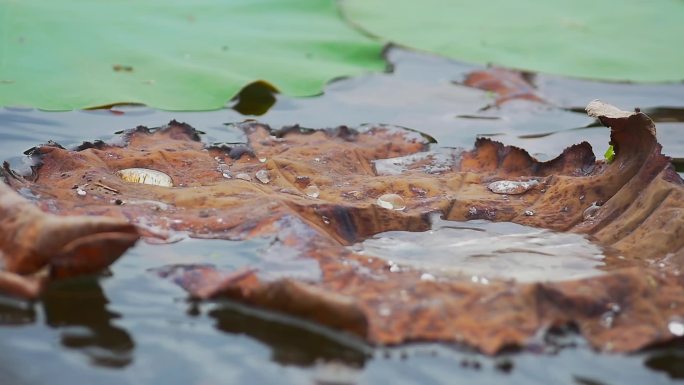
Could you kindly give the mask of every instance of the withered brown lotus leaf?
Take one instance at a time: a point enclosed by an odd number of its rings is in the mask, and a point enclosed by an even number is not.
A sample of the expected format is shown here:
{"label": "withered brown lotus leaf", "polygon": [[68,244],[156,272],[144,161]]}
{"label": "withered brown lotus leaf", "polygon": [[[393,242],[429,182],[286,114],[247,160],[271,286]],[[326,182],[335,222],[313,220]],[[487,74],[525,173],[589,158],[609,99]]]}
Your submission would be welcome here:
{"label": "withered brown lotus leaf", "polygon": [[520,99],[544,103],[544,99],[538,95],[533,84],[530,80],[533,74],[500,67],[494,67],[481,70],[473,71],[467,74],[463,82],[464,85],[480,89],[496,94],[495,105],[499,106],[511,100]]}
{"label": "withered brown lotus leaf", "polygon": [[[45,213],[10,188],[4,183],[0,183],[0,266],[4,266],[4,271],[0,271],[0,291],[24,297],[32,298],[38,295],[46,279],[67,277],[98,272],[108,266],[113,262],[138,240],[139,236],[135,227],[126,221],[102,216],[61,216]],[[7,175],[13,175],[8,170]]]}
{"label": "withered brown lotus leaf", "polygon": [[[205,147],[192,127],[174,122],[156,131],[142,128],[125,133],[123,146],[100,143],[71,150],[52,145],[38,147],[32,152],[39,164],[29,178],[7,178],[12,188],[30,191],[43,211],[64,215],[88,215],[132,222],[149,236],[162,236],[173,231],[183,231],[194,237],[240,240],[275,235],[277,252],[318,262],[320,275],[313,278],[266,278],[257,267],[230,272],[204,265],[167,267],[157,273],[177,282],[198,298],[227,297],[248,304],[295,315],[356,334],[376,344],[396,344],[411,341],[450,341],[467,343],[489,354],[508,346],[525,346],[532,337],[551,327],[574,324],[595,347],[617,351],[630,351],[675,338],[668,330],[668,322],[684,313],[684,278],[681,274],[684,242],[684,205],[682,181],[657,143],[653,122],[641,112],[624,112],[595,101],[587,111],[612,129],[611,142],[617,153],[611,164],[596,160],[587,142],[571,146],[555,159],[541,163],[521,149],[479,138],[472,151],[432,151],[421,136],[381,125],[364,129],[304,130],[297,127],[275,131],[258,123],[244,123],[248,145]],[[487,285],[459,276],[436,280],[422,280],[420,268],[390,272],[387,261],[355,253],[348,245],[389,230],[425,231],[430,228],[429,214],[437,212],[448,220],[487,219],[592,235],[599,244],[614,251],[604,260],[603,274],[583,279],[525,283],[493,278]],[[143,167],[170,175],[174,188],[125,182],[115,175],[118,170]],[[536,180],[525,192],[512,197],[490,191],[491,182]],[[386,194],[398,194],[403,200],[403,210],[382,208],[376,200]],[[306,195],[314,185],[318,196]]]}

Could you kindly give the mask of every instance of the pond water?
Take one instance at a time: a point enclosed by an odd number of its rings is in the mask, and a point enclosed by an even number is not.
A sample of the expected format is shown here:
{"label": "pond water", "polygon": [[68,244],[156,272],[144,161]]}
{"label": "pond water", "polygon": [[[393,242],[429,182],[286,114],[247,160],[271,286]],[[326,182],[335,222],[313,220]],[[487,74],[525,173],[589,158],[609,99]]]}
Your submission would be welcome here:
{"label": "pond water", "polygon": [[375,256],[387,260],[391,271],[407,268],[422,270],[424,279],[438,279],[459,276],[469,276],[476,282],[487,282],[492,279],[511,279],[519,282],[558,281],[585,278],[601,274],[601,268],[604,264],[604,251],[585,236],[580,234],[556,232],[507,222],[491,222],[484,220],[473,220],[464,222],[446,221],[434,216],[430,231],[421,232],[393,231],[378,234],[352,246],[351,249],[363,255]]}
{"label": "pond water", "polygon": [[[277,261],[264,261],[259,251],[269,246],[268,240],[234,242],[187,239],[170,245],[150,245],[143,242],[128,252],[103,276],[66,281],[51,287],[41,300],[33,304],[0,297],[0,384],[186,384],[203,385],[225,383],[286,384],[445,384],[462,383],[485,384],[670,384],[684,379],[684,343],[628,355],[595,353],[572,329],[540,336],[529,350],[486,357],[464,347],[440,344],[414,344],[392,348],[372,347],[353,337],[289,317],[221,301],[199,303],[188,300],[185,292],[170,281],[158,278],[155,271],[171,264],[213,264],[229,268],[268,263],[278,272]],[[316,128],[381,122],[417,129],[437,139],[436,146],[470,148],[477,136],[489,136],[508,144],[522,146],[543,160],[553,158],[569,145],[586,139],[600,158],[607,146],[609,130],[598,126],[580,110],[595,97],[627,109],[638,106],[656,118],[663,150],[680,165],[684,156],[684,85],[616,85],[537,75],[535,81],[541,94],[551,102],[547,106],[516,101],[499,108],[482,109],[493,101],[488,93],[459,85],[470,66],[435,57],[393,49],[387,54],[394,71],[332,82],[320,97],[295,99],[279,96],[245,97],[231,104],[243,112],[268,111],[257,119],[276,127],[293,124]],[[28,167],[22,151],[51,139],[67,147],[87,140],[111,138],[114,132],[140,125],[159,126],[173,119],[186,122],[205,133],[205,142],[244,142],[244,135],[228,124],[250,118],[230,108],[207,112],[169,112],[131,106],[96,111],[44,112],[21,108],[0,108],[0,157],[19,169]],[[602,262],[590,243],[585,243],[578,270],[594,273]],[[384,234],[394,248],[400,236],[412,248],[422,240],[404,238],[408,235]],[[455,229],[440,221],[434,230],[453,240]],[[516,238],[517,248],[534,230],[514,229],[525,236]],[[493,235],[473,229],[489,225],[469,222],[467,231]],[[382,239],[363,246],[384,248]],[[509,228],[495,236],[511,235]]]}

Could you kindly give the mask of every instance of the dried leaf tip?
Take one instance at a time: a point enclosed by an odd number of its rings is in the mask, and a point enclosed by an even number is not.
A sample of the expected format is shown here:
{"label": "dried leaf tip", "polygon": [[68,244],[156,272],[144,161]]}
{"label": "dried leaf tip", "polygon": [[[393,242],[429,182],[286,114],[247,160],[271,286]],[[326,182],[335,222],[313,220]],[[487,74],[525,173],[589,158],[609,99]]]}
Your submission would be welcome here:
{"label": "dried leaf tip", "polygon": [[586,110],[589,116],[596,118],[602,118],[617,119],[628,118],[636,113],[634,112],[624,111],[612,105],[608,104],[596,99],[591,102],[587,105]]}
{"label": "dried leaf tip", "polygon": [[636,122],[628,123],[626,122],[633,117],[638,117],[637,124],[642,126],[648,130],[653,136],[656,136],[656,132],[655,125],[651,119],[638,108],[633,111],[624,111],[612,105],[603,102],[597,99],[592,101],[587,105],[586,110],[589,116],[596,118],[603,124],[614,129],[619,129],[627,124],[633,124]]}

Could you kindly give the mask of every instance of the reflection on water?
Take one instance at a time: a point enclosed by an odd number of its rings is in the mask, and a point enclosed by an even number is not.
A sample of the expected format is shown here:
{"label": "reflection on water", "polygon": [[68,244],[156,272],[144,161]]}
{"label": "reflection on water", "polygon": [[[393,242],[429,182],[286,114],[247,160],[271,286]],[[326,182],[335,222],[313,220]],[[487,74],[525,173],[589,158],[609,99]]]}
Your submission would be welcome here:
{"label": "reflection on water", "polygon": [[112,321],[120,317],[120,315],[107,309],[108,301],[98,282],[92,279],[85,279],[66,282],[55,285],[46,292],[42,300],[45,316],[45,322],[48,326],[60,330],[60,342],[65,347],[78,350],[89,357],[92,362],[97,365],[112,367],[123,367],[129,364],[132,360],[135,343],[127,331],[120,327],[113,325]]}
{"label": "reflection on water", "polygon": [[6,298],[0,296],[0,326],[20,325],[34,323],[36,319],[35,310],[31,304],[21,302]]}
{"label": "reflection on water", "polygon": [[236,334],[245,334],[271,347],[271,360],[284,365],[310,366],[320,361],[338,361],[354,367],[362,367],[367,359],[369,348],[361,342],[350,336],[345,340],[345,336],[289,317],[280,317],[268,312],[250,311],[241,306],[224,304],[218,306],[209,312],[209,316],[216,320],[216,328],[224,332]]}
{"label": "reflection on water", "polygon": [[[152,268],[151,271],[167,279],[180,283],[183,273],[196,267],[208,267],[227,274],[240,270],[253,270],[259,278],[266,281],[288,277],[309,281],[316,281],[320,279],[321,273],[318,262],[313,259],[301,256],[298,250],[284,245],[283,241],[274,235],[270,237],[260,237],[243,240],[199,239],[188,238],[175,243],[156,245],[147,244],[143,242],[136,247],[131,253],[156,259],[164,266]],[[299,231],[302,237],[304,231],[312,231],[302,225],[301,219],[292,217],[283,219],[289,224],[284,228],[283,233],[287,231]]]}
{"label": "reflection on water", "polygon": [[666,373],[670,378],[675,379],[684,380],[684,339],[680,339],[669,347],[661,350],[654,349],[651,354],[651,355],[645,362],[646,366],[654,370]]}
{"label": "reflection on water", "polygon": [[464,222],[446,221],[433,216],[432,229],[425,232],[391,231],[379,234],[351,247],[362,254],[380,257],[395,264],[408,266],[436,276],[457,275],[470,275],[478,277],[513,279],[524,282],[578,279],[600,274],[604,258],[602,249],[580,234],[555,232],[512,223],[477,220]]}

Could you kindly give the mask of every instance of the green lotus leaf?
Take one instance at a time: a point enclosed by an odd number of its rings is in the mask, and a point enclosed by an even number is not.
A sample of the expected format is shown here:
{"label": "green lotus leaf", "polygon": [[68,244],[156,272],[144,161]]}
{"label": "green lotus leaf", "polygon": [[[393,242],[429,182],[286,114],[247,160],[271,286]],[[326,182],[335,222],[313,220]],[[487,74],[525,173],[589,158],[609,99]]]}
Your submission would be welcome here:
{"label": "green lotus leaf", "polygon": [[158,108],[176,110],[203,110],[220,108],[246,85],[259,80],[266,80],[283,93],[295,96],[317,95],[330,79],[384,68],[380,45],[346,26],[340,18],[334,4],[327,0],[204,0],[200,1],[162,0],[110,1],[94,0],[5,0],[0,3],[0,105],[10,106],[23,105],[52,110],[83,108],[122,103],[142,103]]}
{"label": "green lotus leaf", "polygon": [[649,82],[684,80],[684,52],[681,48],[681,39],[684,35],[684,2],[680,0],[607,0],[603,1],[581,0],[570,1],[556,0],[526,0],[514,1],[500,0],[478,1],[450,0],[346,0],[342,2],[343,12],[351,23],[368,33],[399,44],[448,56],[457,59],[479,63],[488,63],[522,69],[585,78]]}

